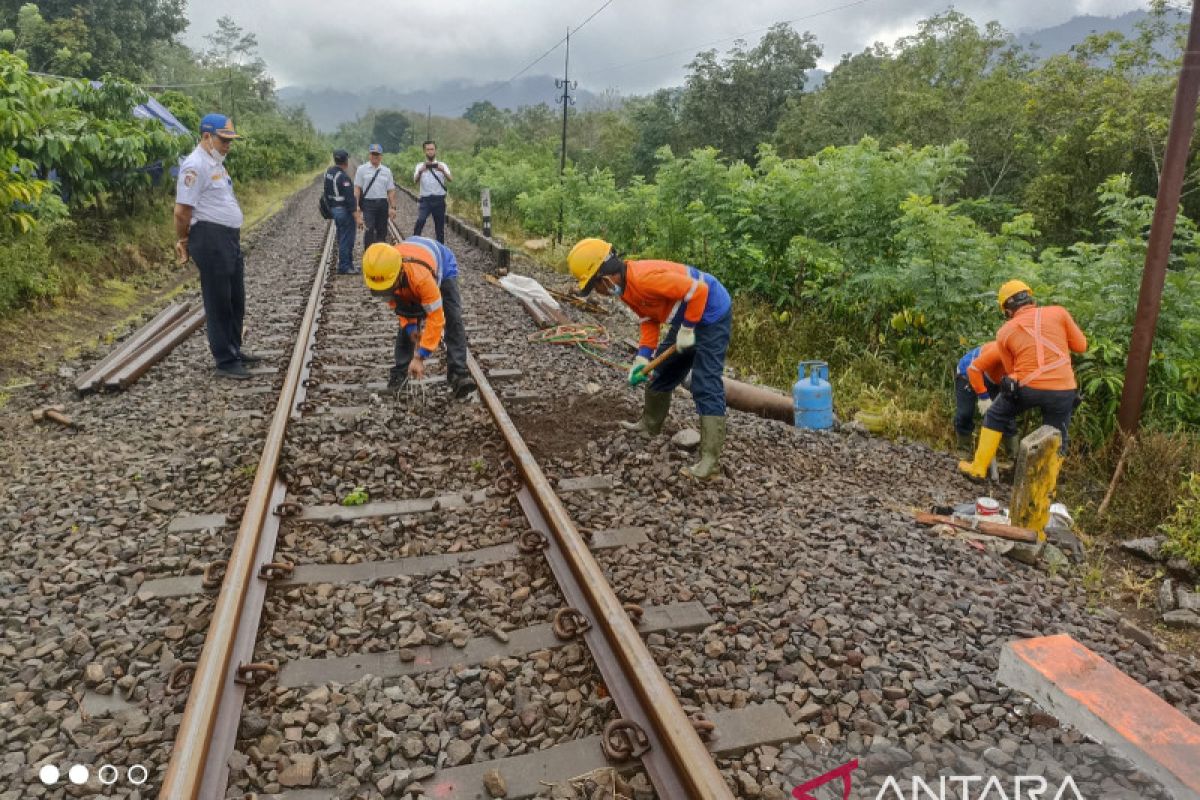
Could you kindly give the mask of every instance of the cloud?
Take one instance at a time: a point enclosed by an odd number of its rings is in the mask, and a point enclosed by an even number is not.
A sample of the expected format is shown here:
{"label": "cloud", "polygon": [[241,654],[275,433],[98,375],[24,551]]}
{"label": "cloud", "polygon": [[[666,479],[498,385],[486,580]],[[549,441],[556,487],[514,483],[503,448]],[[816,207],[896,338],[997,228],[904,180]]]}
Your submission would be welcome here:
{"label": "cloud", "polygon": [[[256,34],[262,54],[278,84],[353,89],[382,85],[408,91],[454,79],[480,84],[507,79],[538,57],[604,3],[600,0],[566,4],[558,0],[445,0],[439,3],[346,1],[333,5],[324,0],[209,0],[190,5],[191,25],[184,38],[192,47],[203,47],[203,35],[212,31],[219,16],[229,15],[246,30]],[[832,67],[843,53],[856,52],[878,40],[888,43],[915,30],[918,20],[946,10],[950,3],[925,0],[866,0],[854,6],[832,10],[854,0],[693,0],[616,0],[571,39],[571,76],[596,93],[611,89],[634,94],[681,82],[691,57],[704,48],[728,49],[739,33],[752,43],[773,22],[795,19],[794,28],[813,32],[825,50],[821,66]],[[1148,5],[1140,0],[959,0],[953,6],[980,22],[996,19],[1013,33],[1056,25],[1078,14],[1116,15]],[[563,47],[530,69],[530,74],[562,74]]]}

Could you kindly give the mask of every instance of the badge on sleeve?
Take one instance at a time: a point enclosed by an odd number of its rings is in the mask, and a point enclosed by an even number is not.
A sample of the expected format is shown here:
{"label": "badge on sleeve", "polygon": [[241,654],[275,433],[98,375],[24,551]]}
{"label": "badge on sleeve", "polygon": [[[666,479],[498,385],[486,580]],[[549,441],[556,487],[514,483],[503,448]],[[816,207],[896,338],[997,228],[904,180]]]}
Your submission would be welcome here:
{"label": "badge on sleeve", "polygon": [[183,180],[184,186],[190,188],[195,182],[197,175],[196,169],[186,169],[183,173]]}

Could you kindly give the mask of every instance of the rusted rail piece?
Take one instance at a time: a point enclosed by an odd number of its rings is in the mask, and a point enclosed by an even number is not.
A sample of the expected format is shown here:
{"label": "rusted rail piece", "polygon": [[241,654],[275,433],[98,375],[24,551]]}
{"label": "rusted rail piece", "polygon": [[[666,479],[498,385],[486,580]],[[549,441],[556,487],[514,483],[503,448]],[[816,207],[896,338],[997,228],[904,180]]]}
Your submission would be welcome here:
{"label": "rusted rail piece", "polygon": [[154,365],[195,332],[205,321],[205,310],[201,307],[193,310],[185,316],[168,325],[155,336],[144,344],[116,370],[109,373],[104,380],[105,389],[117,391],[125,389],[137,381]]}
{"label": "rusted rail piece", "polygon": [[116,347],[92,367],[76,379],[75,386],[77,393],[84,395],[96,391],[108,375],[118,368],[142,347],[168,327],[176,322],[188,312],[189,304],[171,303],[125,341]]}
{"label": "rusted rail piece", "polygon": [[527,498],[523,503],[535,528],[544,527],[551,565],[567,599],[575,598],[588,629],[584,634],[602,676],[623,716],[637,728],[623,727],[629,756],[639,757],[663,800],[729,800],[733,798],[712,758],[642,640],[633,622],[541,469],[475,359],[468,354],[467,364],[483,401],[500,430],[523,479]]}
{"label": "rusted rail piece", "polygon": [[[262,564],[270,561],[270,551],[264,554],[263,531],[271,521],[271,507],[283,499],[276,473],[288,423],[296,403],[304,391],[301,380],[315,335],[321,297],[326,280],[333,240],[331,224],[286,375],[255,474],[255,478],[229,558],[192,683],[159,796],[163,800],[218,800],[225,795],[228,757],[234,743],[240,698],[234,703],[227,698],[230,692],[243,689],[238,682],[243,665],[236,656],[249,628],[251,648],[263,597],[253,586]],[[251,595],[257,595],[257,608],[250,608]],[[231,748],[218,754],[216,744]],[[232,718],[224,712],[233,707]],[[247,623],[253,617],[253,628]]]}

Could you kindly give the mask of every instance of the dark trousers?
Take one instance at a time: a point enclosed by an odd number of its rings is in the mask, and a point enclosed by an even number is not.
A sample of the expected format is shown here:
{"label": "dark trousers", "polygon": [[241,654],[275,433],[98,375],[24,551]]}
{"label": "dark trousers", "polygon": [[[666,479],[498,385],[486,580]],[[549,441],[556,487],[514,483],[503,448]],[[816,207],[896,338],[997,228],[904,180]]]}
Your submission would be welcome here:
{"label": "dark trousers", "polygon": [[354,268],[353,257],[356,224],[352,213],[348,208],[339,206],[332,209],[335,224],[339,258],[338,272],[343,274],[352,272]]}
{"label": "dark trousers", "polygon": [[201,288],[206,317],[206,326],[208,342],[217,368],[227,368],[239,362],[245,310],[244,260],[240,245],[240,233],[238,229],[207,222],[197,222],[191,226],[188,245],[189,253],[199,269]]}
{"label": "dark trousers", "polygon": [[[696,327],[695,347],[672,357],[656,370],[649,386],[650,390],[658,392],[670,392],[683,381],[691,370],[691,390],[698,413],[702,416],[724,416],[726,411],[723,372],[726,353],[731,338],[732,311],[713,324],[701,324]],[[680,328],[677,324],[672,326],[656,352],[656,356],[675,343]]]}
{"label": "dark trousers", "polygon": [[[442,281],[439,288],[442,298],[445,317],[445,341],[447,356],[447,378],[452,379],[469,374],[466,363],[467,349],[467,338],[463,321],[461,296],[456,278],[449,278]],[[398,379],[406,375],[415,350],[412,332],[401,328],[398,332],[394,348],[394,366],[391,372],[391,378]]]}
{"label": "dark trousers", "polygon": [[[955,394],[956,406],[954,418],[954,427],[957,434],[965,437],[974,434],[976,405],[978,398],[966,377],[955,374]],[[991,398],[995,399],[998,389],[989,381],[985,381],[985,386],[988,390]],[[1009,428],[1001,431],[1006,434],[1014,434],[1018,431],[1015,415]]]}
{"label": "dark trousers", "polygon": [[1017,416],[1027,410],[1038,409],[1042,412],[1042,423],[1057,428],[1061,433],[1061,443],[1060,452],[1065,453],[1068,437],[1068,428],[1076,404],[1077,390],[1044,390],[1020,387],[1015,396],[1002,392],[998,393],[984,421],[984,426],[989,429],[1007,432],[1015,430]]}
{"label": "dark trousers", "polygon": [[364,223],[363,246],[364,251],[373,244],[379,242],[387,243],[388,239],[388,228],[389,206],[387,199],[367,199],[362,201],[362,214]]}
{"label": "dark trousers", "polygon": [[416,236],[420,236],[428,216],[433,215],[437,242],[445,243],[445,237],[446,199],[444,195],[430,195],[419,198],[418,214],[413,233]]}

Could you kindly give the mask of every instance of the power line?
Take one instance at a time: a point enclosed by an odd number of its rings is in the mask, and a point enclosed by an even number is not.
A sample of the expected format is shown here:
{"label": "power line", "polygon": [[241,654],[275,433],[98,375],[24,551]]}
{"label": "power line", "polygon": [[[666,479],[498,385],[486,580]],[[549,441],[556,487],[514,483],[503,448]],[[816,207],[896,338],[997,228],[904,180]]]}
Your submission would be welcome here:
{"label": "power line", "polygon": [[752,34],[766,31],[778,24],[790,24],[814,18],[838,11],[866,4],[873,0],[854,0],[854,1],[795,18],[776,23],[772,25],[758,28],[720,39],[624,63],[609,66],[589,71],[587,75],[594,75],[626,68],[686,53],[695,54],[698,50],[722,43],[739,39]]}
{"label": "power line", "polygon": [[[494,95],[517,79],[554,52],[567,41],[570,35],[570,30],[568,34],[558,41],[549,49],[503,83],[495,87],[476,102],[482,102]],[[602,5],[574,29],[576,33],[611,4],[614,0],[607,0]],[[462,109],[466,109],[470,105],[463,105]]]}

